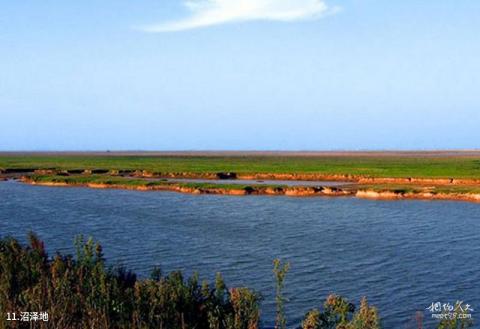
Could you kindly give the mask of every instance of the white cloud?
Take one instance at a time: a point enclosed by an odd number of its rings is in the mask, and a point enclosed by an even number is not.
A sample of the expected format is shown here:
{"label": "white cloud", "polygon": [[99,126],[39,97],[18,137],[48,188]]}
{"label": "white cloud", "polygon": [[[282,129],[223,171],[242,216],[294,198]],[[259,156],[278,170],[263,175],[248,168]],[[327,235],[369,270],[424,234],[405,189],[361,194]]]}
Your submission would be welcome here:
{"label": "white cloud", "polygon": [[142,27],[141,30],[148,32],[165,32],[178,31],[198,28],[232,22],[238,22],[256,20],[284,21],[284,22],[309,19],[315,19],[338,10],[337,7],[330,8],[323,0],[185,0],[184,4],[190,14],[187,18],[169,22]]}

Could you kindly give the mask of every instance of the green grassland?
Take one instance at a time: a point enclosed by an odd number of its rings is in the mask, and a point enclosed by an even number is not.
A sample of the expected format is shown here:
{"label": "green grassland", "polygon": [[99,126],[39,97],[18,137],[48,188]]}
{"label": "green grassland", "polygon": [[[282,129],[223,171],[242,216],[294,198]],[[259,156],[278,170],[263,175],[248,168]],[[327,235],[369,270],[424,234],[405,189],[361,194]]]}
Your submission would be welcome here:
{"label": "green grassland", "polygon": [[439,157],[417,156],[413,157],[391,156],[358,156],[354,154],[346,156],[275,156],[260,155],[236,156],[132,156],[80,155],[33,155],[0,155],[0,169],[63,169],[67,170],[82,169],[143,170],[165,173],[176,173],[180,172],[197,173],[233,172],[241,174],[268,173],[326,174],[355,175],[371,177],[384,177],[447,178],[480,178],[480,157],[463,157],[459,156],[445,157]]}

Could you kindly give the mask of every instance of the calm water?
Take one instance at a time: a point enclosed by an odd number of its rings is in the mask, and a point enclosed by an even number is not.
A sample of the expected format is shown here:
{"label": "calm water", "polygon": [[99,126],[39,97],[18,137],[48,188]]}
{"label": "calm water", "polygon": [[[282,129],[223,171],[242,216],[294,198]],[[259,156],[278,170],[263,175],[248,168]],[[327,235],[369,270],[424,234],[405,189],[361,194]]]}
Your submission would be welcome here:
{"label": "calm water", "polygon": [[106,257],[114,264],[122,264],[144,275],[155,265],[161,265],[164,271],[182,269],[189,273],[197,269],[204,278],[211,278],[216,271],[222,272],[230,286],[246,285],[260,291],[265,297],[262,307],[264,327],[271,327],[273,318],[273,293],[272,261],[276,256],[290,261],[292,268],[287,279],[288,313],[291,324],[298,324],[306,310],[320,305],[330,291],[347,296],[356,302],[364,295],[379,308],[386,328],[406,328],[417,310],[423,310],[434,301],[454,303],[457,299],[467,302],[476,310],[480,308],[480,286],[478,281],[480,269],[480,205],[460,202],[389,201],[370,201],[351,198],[297,198],[258,196],[244,197],[108,190],[96,190],[81,188],[58,188],[31,186],[13,182],[1,182],[0,187],[0,235],[10,235],[24,239],[28,230],[34,230],[45,240],[49,249],[72,252],[72,242],[76,234],[90,235],[102,242]]}
{"label": "calm water", "polygon": [[163,180],[173,182],[184,182],[200,183],[223,184],[230,184],[253,185],[274,185],[297,186],[338,186],[350,184],[352,182],[331,181],[309,181],[287,180],[254,180],[232,179],[209,179],[148,179],[151,180]]}

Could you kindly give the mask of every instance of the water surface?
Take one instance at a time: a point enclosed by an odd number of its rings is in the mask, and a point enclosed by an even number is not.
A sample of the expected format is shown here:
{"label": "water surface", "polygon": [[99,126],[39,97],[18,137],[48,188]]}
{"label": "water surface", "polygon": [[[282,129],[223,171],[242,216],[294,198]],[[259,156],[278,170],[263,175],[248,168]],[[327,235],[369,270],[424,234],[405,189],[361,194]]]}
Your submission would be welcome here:
{"label": "water surface", "polygon": [[183,183],[199,183],[222,184],[227,184],[250,185],[274,185],[297,186],[339,186],[343,185],[352,184],[352,182],[330,181],[315,181],[293,180],[257,180],[235,179],[176,179],[148,179],[151,180],[160,180],[172,182]]}
{"label": "water surface", "polygon": [[102,242],[107,259],[113,264],[122,264],[146,277],[154,265],[160,265],[164,271],[182,269],[189,273],[197,269],[203,278],[213,278],[214,272],[221,271],[230,287],[244,285],[255,288],[263,294],[262,315],[265,328],[271,327],[274,318],[272,260],[276,257],[291,261],[291,269],[286,282],[286,293],[290,299],[286,311],[291,324],[299,324],[302,315],[311,308],[320,306],[327,294],[333,292],[347,296],[356,302],[363,296],[368,296],[371,303],[379,307],[386,328],[406,328],[417,310],[423,310],[435,301],[454,303],[457,299],[467,302],[475,309],[480,308],[480,288],[478,282],[480,267],[480,204],[451,201],[375,201],[350,198],[307,198],[271,196],[249,196],[193,195],[168,192],[146,192],[119,190],[99,190],[75,187],[61,188],[25,185],[17,182],[0,182],[0,235],[11,235],[24,240],[28,231],[33,230],[45,241],[49,249],[73,253],[72,242],[76,234],[90,235]]}

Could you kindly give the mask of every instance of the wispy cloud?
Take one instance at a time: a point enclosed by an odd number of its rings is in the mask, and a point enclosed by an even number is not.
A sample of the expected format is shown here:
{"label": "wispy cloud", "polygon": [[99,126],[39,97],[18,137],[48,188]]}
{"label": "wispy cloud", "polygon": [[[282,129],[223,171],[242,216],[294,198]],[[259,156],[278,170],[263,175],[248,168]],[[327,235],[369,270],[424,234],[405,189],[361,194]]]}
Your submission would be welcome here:
{"label": "wispy cloud", "polygon": [[175,21],[166,22],[142,27],[140,29],[147,32],[164,32],[179,31],[204,27],[232,22],[259,20],[284,21],[285,22],[310,19],[315,19],[337,11],[339,7],[330,7],[322,0],[185,0],[184,5],[191,14],[185,18]]}

